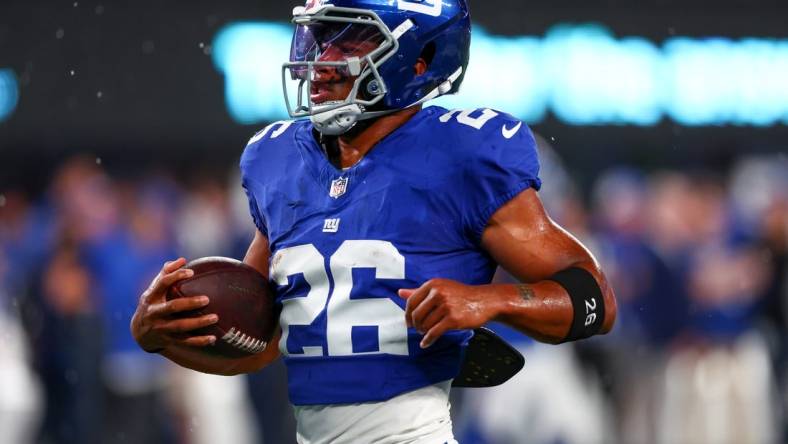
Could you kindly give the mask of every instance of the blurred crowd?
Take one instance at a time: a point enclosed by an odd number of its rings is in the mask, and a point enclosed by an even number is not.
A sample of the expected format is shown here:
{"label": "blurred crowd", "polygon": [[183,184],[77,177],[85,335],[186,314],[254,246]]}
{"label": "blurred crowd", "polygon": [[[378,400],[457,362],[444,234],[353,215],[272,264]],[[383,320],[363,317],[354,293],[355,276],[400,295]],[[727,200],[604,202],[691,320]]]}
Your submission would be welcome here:
{"label": "blurred crowd", "polygon": [[[543,147],[543,198],[550,214],[594,252],[612,282],[619,300],[618,324],[612,334],[573,345],[545,346],[499,326],[495,327],[525,354],[527,367],[510,382],[498,389],[454,391],[453,412],[456,436],[462,444],[557,443],[787,443],[788,355],[788,263],[788,156],[740,157],[728,171],[680,170],[646,172],[625,166],[604,172],[588,190],[574,183],[553,150]],[[217,443],[294,443],[294,424],[281,363],[246,377],[216,377],[188,371],[137,348],[127,329],[139,296],[166,259],[220,255],[241,258],[254,232],[245,198],[234,173],[183,181],[159,170],[117,177],[93,158],[74,158],[62,164],[44,192],[35,196],[20,190],[0,191],[0,443]],[[495,279],[510,280],[502,271]]]}

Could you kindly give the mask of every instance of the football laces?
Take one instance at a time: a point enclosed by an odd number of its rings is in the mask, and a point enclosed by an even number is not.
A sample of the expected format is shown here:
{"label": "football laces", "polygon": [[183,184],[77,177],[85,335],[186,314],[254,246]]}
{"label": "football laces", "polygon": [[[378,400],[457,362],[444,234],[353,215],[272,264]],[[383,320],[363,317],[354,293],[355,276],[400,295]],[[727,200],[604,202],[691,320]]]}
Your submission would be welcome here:
{"label": "football laces", "polygon": [[267,342],[253,337],[244,333],[233,326],[221,339],[230,345],[230,346],[249,353],[259,353],[265,350]]}

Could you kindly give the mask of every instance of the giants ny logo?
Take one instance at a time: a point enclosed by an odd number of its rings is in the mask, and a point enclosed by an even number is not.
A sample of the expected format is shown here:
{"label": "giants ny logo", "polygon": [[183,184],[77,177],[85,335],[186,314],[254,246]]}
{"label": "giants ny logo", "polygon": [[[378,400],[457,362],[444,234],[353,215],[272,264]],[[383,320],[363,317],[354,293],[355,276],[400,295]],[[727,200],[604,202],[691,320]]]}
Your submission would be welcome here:
{"label": "giants ny logo", "polygon": [[441,15],[443,5],[441,0],[398,0],[398,9],[421,13],[437,17]]}
{"label": "giants ny logo", "polygon": [[326,233],[337,233],[339,229],[340,220],[341,219],[338,218],[334,219],[326,219],[324,222],[323,232]]}

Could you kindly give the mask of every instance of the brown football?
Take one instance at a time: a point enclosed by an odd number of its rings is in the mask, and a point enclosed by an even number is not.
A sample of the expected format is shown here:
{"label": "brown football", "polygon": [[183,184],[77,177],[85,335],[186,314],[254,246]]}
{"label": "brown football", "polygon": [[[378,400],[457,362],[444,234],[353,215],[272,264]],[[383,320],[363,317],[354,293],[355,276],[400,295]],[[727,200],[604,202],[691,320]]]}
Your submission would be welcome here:
{"label": "brown football", "polygon": [[194,275],[171,286],[167,295],[168,300],[178,298],[204,295],[209,297],[210,303],[201,309],[184,313],[188,317],[210,314],[217,314],[220,320],[214,325],[193,331],[192,335],[214,335],[217,339],[215,345],[204,348],[206,352],[234,358],[243,357],[262,352],[270,342],[277,324],[278,313],[276,313],[273,293],[266,280],[257,270],[235,259],[220,257],[205,257],[187,263],[184,267],[194,271]]}

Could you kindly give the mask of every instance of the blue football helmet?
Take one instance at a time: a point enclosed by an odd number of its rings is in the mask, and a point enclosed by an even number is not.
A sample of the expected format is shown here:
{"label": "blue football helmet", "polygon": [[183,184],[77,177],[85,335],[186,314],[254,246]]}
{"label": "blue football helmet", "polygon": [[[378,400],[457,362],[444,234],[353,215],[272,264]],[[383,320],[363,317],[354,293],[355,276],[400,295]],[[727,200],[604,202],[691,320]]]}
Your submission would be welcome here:
{"label": "blue football helmet", "polygon": [[[471,32],[470,17],[466,0],[309,0],[305,7],[296,7],[293,12],[293,22],[296,26],[291,49],[290,61],[283,65],[283,88],[289,115],[294,118],[310,117],[316,129],[325,135],[339,135],[348,131],[359,121],[378,117],[401,109],[420,104],[440,96],[457,92],[467,69]],[[343,100],[333,97],[322,99],[312,83],[326,74],[336,80],[355,78],[352,90]],[[416,75],[414,67],[421,56],[429,66],[424,74]],[[294,89],[296,97],[290,97]]]}

